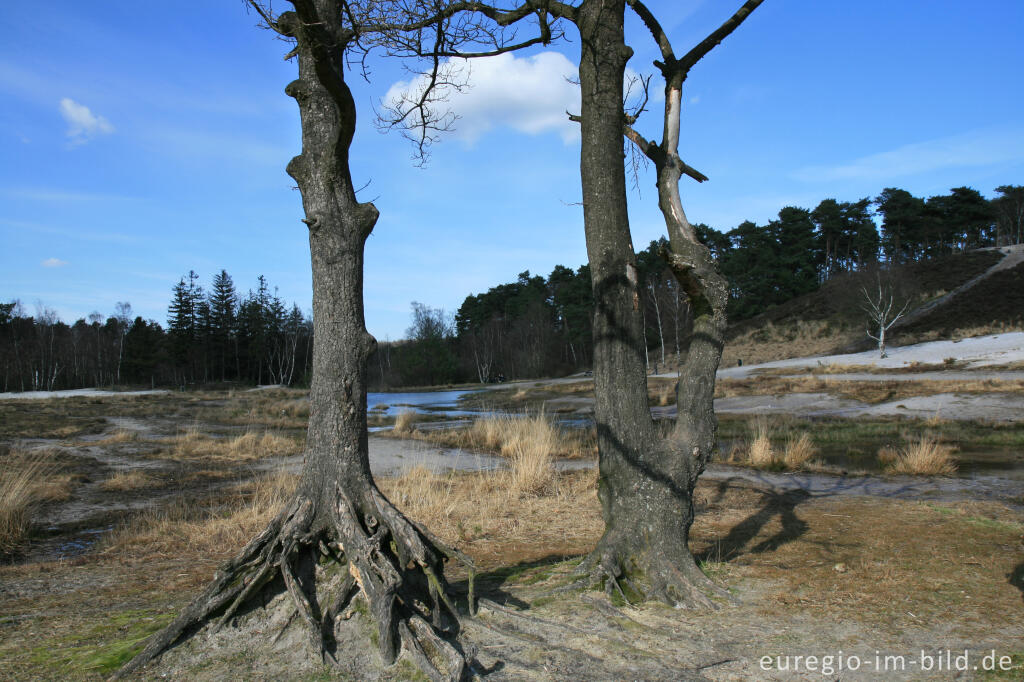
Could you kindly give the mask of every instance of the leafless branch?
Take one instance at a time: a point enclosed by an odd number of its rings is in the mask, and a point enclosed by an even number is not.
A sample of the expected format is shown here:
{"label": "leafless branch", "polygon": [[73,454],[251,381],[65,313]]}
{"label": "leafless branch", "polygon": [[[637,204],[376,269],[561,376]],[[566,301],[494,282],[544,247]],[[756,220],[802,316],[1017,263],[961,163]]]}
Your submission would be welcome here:
{"label": "leafless branch", "polygon": [[[626,124],[631,126],[636,123],[640,116],[646,109],[647,104],[649,100],[649,85],[652,75],[644,76],[630,76],[624,96],[624,105]],[[638,85],[642,93],[642,97],[638,103],[631,108],[627,106],[633,91]]]}
{"label": "leafless branch", "polygon": [[673,157],[673,163],[676,164],[682,173],[690,177],[700,183],[706,182],[709,178],[705,175],[687,164],[677,157]]}
{"label": "leafless branch", "polygon": [[625,140],[625,151],[629,160],[629,173],[631,177],[634,189],[639,197],[642,193],[640,188],[639,177],[641,169],[646,169],[650,162],[648,156],[635,144],[630,144],[630,140]]}
{"label": "leafless branch", "polygon": [[665,31],[652,13],[641,0],[627,0],[627,3],[640,18],[651,33],[658,45],[663,57],[665,63],[673,63],[676,61],[671,43]]}
{"label": "leafless branch", "polygon": [[742,7],[717,29],[708,36],[679,60],[676,67],[685,74],[702,58],[730,34],[761,4],[763,0],[747,0]]}
{"label": "leafless branch", "polygon": [[658,145],[646,139],[630,125],[624,125],[624,134],[646,157],[656,161],[661,158],[660,149]]}
{"label": "leafless branch", "polygon": [[[886,357],[886,332],[894,326],[903,316],[909,307],[910,302],[906,301],[898,312],[893,313],[896,305],[896,297],[891,286],[883,285],[880,277],[877,284],[877,294],[872,294],[865,286],[861,289],[863,300],[862,309],[869,315],[869,324],[865,330],[867,336],[878,343],[880,357]],[[877,335],[871,332],[871,325],[877,328]]]}
{"label": "leafless branch", "polygon": [[271,4],[268,0],[265,7],[259,2],[255,0],[247,0],[247,5],[257,12],[263,21],[265,28],[269,29],[281,34],[273,14]]}
{"label": "leafless branch", "polygon": [[[389,54],[419,60],[425,66],[413,72],[409,91],[381,105],[376,114],[378,128],[385,130],[396,128],[415,145],[414,159],[422,165],[427,159],[430,147],[445,132],[452,130],[458,117],[451,109],[441,104],[469,86],[469,70],[455,60],[494,56],[561,39],[564,35],[557,22],[561,17],[574,15],[575,8],[549,0],[526,0],[513,9],[500,9],[488,3],[476,2],[445,2],[441,0],[393,0],[377,4],[379,21],[368,20],[361,30],[378,32],[375,39]],[[536,21],[536,35],[518,39],[517,24],[532,17]],[[398,17],[397,8],[410,20],[403,22],[387,22],[388,18]]]}
{"label": "leafless branch", "polygon": [[658,45],[664,61],[656,61],[655,65],[668,77],[672,74],[680,74],[684,79],[693,66],[731,33],[761,4],[764,0],[749,0],[725,22],[681,58],[677,60],[667,34],[654,15],[641,0],[627,0],[628,5],[640,18],[651,33]]}

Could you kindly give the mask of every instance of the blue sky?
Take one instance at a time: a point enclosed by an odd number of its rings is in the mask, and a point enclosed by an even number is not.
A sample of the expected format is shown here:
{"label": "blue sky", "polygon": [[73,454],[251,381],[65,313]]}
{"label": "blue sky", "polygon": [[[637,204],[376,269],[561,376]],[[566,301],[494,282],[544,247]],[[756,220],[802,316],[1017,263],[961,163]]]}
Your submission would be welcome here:
{"label": "blue sky", "polygon": [[[283,167],[300,148],[296,104],[282,93],[296,67],[281,59],[288,47],[260,29],[241,0],[171,3],[50,0],[7,7],[8,27],[0,57],[0,300],[20,299],[30,314],[40,302],[69,322],[95,311],[108,316],[118,301],[130,301],[136,314],[164,323],[173,283],[193,268],[205,286],[222,267],[244,293],[263,273],[283,298],[309,311],[311,293],[308,248],[298,195]],[[1024,183],[1024,94],[1019,86],[1024,54],[1024,4],[1014,0],[893,0],[838,3],[815,0],[767,0],[741,28],[694,68],[684,92],[682,156],[712,179],[701,185],[683,180],[684,204],[690,218],[727,231],[746,218],[764,223],[786,204],[812,208],[823,198],[855,200],[894,185],[926,197],[966,184],[991,197],[995,185]],[[352,77],[361,117],[351,165],[362,200],[374,200],[382,215],[367,245],[366,297],[367,327],[380,339],[403,336],[413,299],[454,313],[465,296],[514,279],[523,269],[546,276],[556,263],[576,267],[585,261],[578,169],[578,135],[563,113],[579,99],[564,77],[573,73],[578,43],[569,27],[569,43],[471,66],[472,91],[452,101],[461,118],[423,169],[413,166],[409,142],[373,127],[373,107],[408,76],[396,61],[371,60],[371,83]],[[729,16],[740,0],[651,1],[681,54]],[[629,198],[634,242],[640,247],[664,232],[649,172]],[[650,74],[655,47],[638,23],[631,20],[632,70]],[[655,137],[659,130],[658,101],[639,127]]]}

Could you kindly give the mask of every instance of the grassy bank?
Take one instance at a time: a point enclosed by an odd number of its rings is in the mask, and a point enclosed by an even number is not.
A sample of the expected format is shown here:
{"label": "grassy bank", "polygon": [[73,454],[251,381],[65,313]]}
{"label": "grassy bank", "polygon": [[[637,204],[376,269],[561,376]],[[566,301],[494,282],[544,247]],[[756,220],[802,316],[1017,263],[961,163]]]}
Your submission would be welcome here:
{"label": "grassy bank", "polygon": [[[931,504],[894,500],[837,497],[812,501],[795,494],[780,495],[741,484],[700,483],[697,490],[698,517],[692,532],[693,547],[706,571],[740,598],[739,604],[721,613],[682,613],[652,605],[630,609],[617,619],[639,619],[645,638],[661,647],[679,645],[679,628],[707,630],[703,645],[709,652],[750,638],[743,651],[750,657],[785,644],[777,635],[785,630],[808,648],[835,646],[830,623],[843,622],[842,638],[870,637],[881,646],[910,647],[943,640],[937,623],[956,628],[960,636],[1000,648],[1021,664],[1022,643],[1007,635],[1024,627],[1022,611],[1004,607],[1021,598],[1019,555],[1012,550],[1024,529],[1020,516],[992,503]],[[166,623],[208,579],[217,562],[230,556],[279,509],[294,479],[270,475],[226,492],[215,506],[174,505],[123,524],[99,550],[70,563],[0,566],[0,578],[8,589],[0,597],[5,635],[0,644],[0,677],[87,680],[105,678],[139,649],[146,636]],[[553,586],[563,583],[577,559],[594,545],[602,528],[592,473],[559,474],[555,484],[537,493],[514,493],[502,473],[437,475],[415,469],[380,485],[404,511],[471,555],[483,571],[479,588],[488,598],[512,599],[552,622],[604,623],[615,622],[586,595],[545,596]],[[268,664],[267,653],[256,649],[245,659],[230,659],[235,674],[245,676]],[[193,673],[200,677],[220,674],[215,660]],[[590,648],[590,657],[604,657],[602,649]]]}

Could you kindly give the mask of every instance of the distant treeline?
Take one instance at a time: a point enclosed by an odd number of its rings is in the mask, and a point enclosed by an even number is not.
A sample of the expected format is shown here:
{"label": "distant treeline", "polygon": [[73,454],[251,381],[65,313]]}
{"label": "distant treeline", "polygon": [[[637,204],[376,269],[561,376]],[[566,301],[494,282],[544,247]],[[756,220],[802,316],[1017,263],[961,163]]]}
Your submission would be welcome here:
{"label": "distant treeline", "polygon": [[[222,269],[205,293],[193,271],[174,285],[166,327],[131,315],[131,305],[119,302],[115,314],[104,320],[97,312],[68,326],[45,307],[30,317],[17,302],[0,305],[0,391],[31,390],[127,384],[178,385],[219,382],[296,384],[308,382],[312,348],[312,324],[295,304],[287,308],[262,277],[243,299],[236,292],[231,277]],[[747,221],[724,233],[701,223],[695,229],[714,255],[731,285],[730,319],[737,322],[809,292],[838,274],[919,261],[982,247],[1024,243],[1024,186],[1003,185],[989,201],[974,189],[959,186],[948,194],[919,199],[903,189],[885,188],[878,197],[849,202],[826,199],[813,209],[785,207],[766,226]],[[415,301],[406,340],[380,343],[368,366],[370,385],[378,389],[565,375],[591,367],[591,278],[588,265],[574,270],[559,264],[546,278],[522,272],[516,280],[467,297],[453,316]],[[649,363],[665,365],[686,351],[692,318],[685,298],[660,254],[662,243],[655,241],[636,255]]]}
{"label": "distant treeline", "polygon": [[129,303],[118,303],[114,314],[105,319],[97,312],[68,326],[52,310],[42,307],[30,316],[17,301],[0,305],[0,391],[47,390],[132,384],[175,386],[221,382],[292,384],[307,381],[311,361],[312,325],[295,304],[288,309],[262,276],[244,298],[237,294],[231,277],[223,270],[214,277],[210,291],[204,292],[194,271],[181,279],[173,288],[166,330],[156,321],[133,317]]}
{"label": "distant treeline", "polygon": [[[823,200],[813,209],[785,207],[766,226],[747,221],[724,233],[703,224],[695,226],[699,236],[712,252],[731,285],[730,321],[747,319],[781,303],[812,292],[836,275],[884,266],[906,264],[978,248],[1024,242],[1024,186],[998,186],[991,201],[972,188],[958,187],[948,194],[919,199],[903,189],[885,188],[878,197],[852,201]],[[591,366],[591,286],[588,266],[575,270],[559,265],[545,278],[522,272],[514,282],[499,285],[483,293],[467,297],[451,320],[441,311],[414,302],[413,319],[406,341],[384,345],[371,361],[370,380],[381,386],[424,385],[561,375]],[[692,318],[686,300],[660,254],[662,243],[653,242],[637,256],[649,365],[664,365],[687,350]]]}
{"label": "distant treeline", "polygon": [[1024,186],[997,186],[995,199],[989,201],[973,188],[956,187],[948,194],[922,199],[898,188],[886,188],[875,199],[865,198],[849,203],[826,198],[814,209],[783,207],[777,218],[762,226],[748,221],[725,233],[699,225],[700,235],[717,259],[731,286],[730,319],[736,321],[757,315],[769,307],[813,291],[824,282],[838,274],[877,266],[909,263],[978,248],[1024,243]]}

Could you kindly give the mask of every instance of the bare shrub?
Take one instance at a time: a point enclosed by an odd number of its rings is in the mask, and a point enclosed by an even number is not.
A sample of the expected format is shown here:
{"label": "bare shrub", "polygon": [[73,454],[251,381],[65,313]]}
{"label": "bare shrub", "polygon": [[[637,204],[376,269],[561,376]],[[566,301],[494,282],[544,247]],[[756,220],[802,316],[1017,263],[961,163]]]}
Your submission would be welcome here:
{"label": "bare shrub", "polygon": [[950,475],[956,472],[957,468],[956,462],[952,456],[954,449],[947,445],[940,443],[936,438],[925,435],[899,451],[895,460],[886,469],[886,473],[917,475]]}

